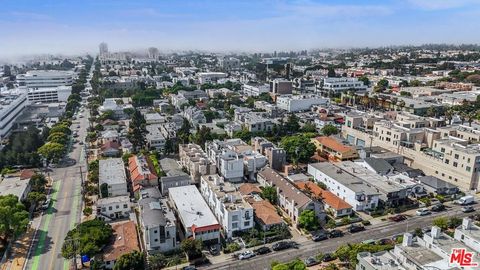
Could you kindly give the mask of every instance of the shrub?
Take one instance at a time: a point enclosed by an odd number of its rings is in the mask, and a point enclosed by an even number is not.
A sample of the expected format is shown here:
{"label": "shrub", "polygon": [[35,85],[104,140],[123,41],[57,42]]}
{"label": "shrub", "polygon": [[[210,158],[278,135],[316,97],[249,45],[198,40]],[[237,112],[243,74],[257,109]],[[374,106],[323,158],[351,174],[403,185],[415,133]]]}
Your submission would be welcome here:
{"label": "shrub", "polygon": [[225,255],[226,254],[235,252],[241,249],[240,245],[237,243],[236,242],[228,244],[224,250]]}
{"label": "shrub", "polygon": [[86,216],[88,216],[92,214],[93,212],[92,208],[91,207],[87,207],[83,210],[83,214]]}

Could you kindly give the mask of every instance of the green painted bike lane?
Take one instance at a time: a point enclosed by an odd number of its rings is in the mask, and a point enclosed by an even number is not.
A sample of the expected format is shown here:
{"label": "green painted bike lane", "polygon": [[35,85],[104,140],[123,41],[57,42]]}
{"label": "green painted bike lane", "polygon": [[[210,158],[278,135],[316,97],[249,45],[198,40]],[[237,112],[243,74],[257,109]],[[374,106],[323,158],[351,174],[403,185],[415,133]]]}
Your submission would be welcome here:
{"label": "green painted bike lane", "polygon": [[61,182],[62,181],[56,181],[53,187],[52,202],[47,210],[46,217],[44,216],[45,217],[43,225],[40,229],[40,234],[38,237],[38,243],[34,252],[34,256],[31,270],[37,270],[38,268],[40,257],[42,252],[45,247],[45,242],[51,220],[53,216],[53,210],[55,206],[57,203],[57,199]]}

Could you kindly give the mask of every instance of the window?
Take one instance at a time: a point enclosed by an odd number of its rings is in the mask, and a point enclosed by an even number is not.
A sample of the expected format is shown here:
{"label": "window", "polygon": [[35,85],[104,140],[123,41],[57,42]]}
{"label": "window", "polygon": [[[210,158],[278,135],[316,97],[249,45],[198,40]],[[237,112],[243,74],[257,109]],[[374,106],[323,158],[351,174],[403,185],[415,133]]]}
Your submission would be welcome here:
{"label": "window", "polygon": [[457,155],[456,153],[454,156],[455,159],[458,159],[459,157],[458,153]]}
{"label": "window", "polygon": [[445,163],[448,164],[449,164],[449,160],[447,159],[445,159]]}
{"label": "window", "polygon": [[113,209],[112,206],[108,206],[110,207],[107,209],[112,210]]}
{"label": "window", "polygon": [[125,205],[123,206],[125,209],[129,207],[128,206],[127,204],[123,204]]}
{"label": "window", "polygon": [[470,166],[466,166],[466,171],[470,172],[471,171],[471,167]]}
{"label": "window", "polygon": [[457,162],[453,162],[453,166],[456,167],[458,166],[458,163]]}
{"label": "window", "polygon": [[155,235],[157,233],[159,232],[156,230],[154,230]]}
{"label": "window", "polygon": [[154,242],[158,242],[158,239],[154,239]]}
{"label": "window", "polygon": [[249,221],[245,221],[247,222],[244,222],[244,225],[245,227],[250,226],[250,222]]}
{"label": "window", "polygon": [[116,209],[119,209],[120,208],[119,205],[116,205]]}

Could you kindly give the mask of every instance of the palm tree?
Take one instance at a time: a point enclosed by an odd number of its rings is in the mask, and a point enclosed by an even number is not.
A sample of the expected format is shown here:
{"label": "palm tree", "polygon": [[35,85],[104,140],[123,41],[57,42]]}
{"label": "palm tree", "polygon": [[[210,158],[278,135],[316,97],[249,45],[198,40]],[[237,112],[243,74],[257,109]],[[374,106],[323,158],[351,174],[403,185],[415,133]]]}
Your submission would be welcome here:
{"label": "palm tree", "polygon": [[452,108],[449,108],[444,111],[444,113],[445,119],[448,120],[448,124],[451,125],[452,120],[454,112]]}
{"label": "palm tree", "polygon": [[370,103],[370,100],[368,94],[366,94],[360,99],[360,103],[366,108]]}
{"label": "palm tree", "polygon": [[406,105],[404,100],[402,100],[398,102],[398,106],[400,107],[400,111],[401,109],[402,111],[405,106]]}

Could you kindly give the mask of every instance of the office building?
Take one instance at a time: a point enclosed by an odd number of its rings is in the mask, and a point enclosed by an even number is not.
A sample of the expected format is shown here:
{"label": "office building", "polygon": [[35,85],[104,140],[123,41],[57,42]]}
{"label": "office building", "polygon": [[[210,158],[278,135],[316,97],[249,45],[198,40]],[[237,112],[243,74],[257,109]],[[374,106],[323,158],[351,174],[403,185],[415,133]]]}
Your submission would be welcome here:
{"label": "office building", "polygon": [[359,81],[357,78],[353,78],[343,77],[341,78],[325,78],[323,84],[323,88],[322,86],[323,91],[334,93],[339,93],[347,91],[366,91],[368,87],[364,85],[363,81]]}
{"label": "office building", "polygon": [[20,87],[30,88],[34,89],[45,88],[54,88],[60,86],[71,86],[74,81],[74,77],[75,73],[72,71],[43,70],[32,70],[25,73],[27,74],[21,74],[17,75],[17,81]]}
{"label": "office building", "polygon": [[276,102],[277,107],[288,112],[292,112],[309,111],[313,105],[329,106],[330,102],[329,98],[324,98],[320,96],[314,95],[283,95],[277,97]]}
{"label": "office building", "polygon": [[34,88],[28,88],[27,90],[28,96],[28,100],[30,104],[35,103],[50,103],[67,102],[68,98],[72,91],[72,86],[58,86],[56,87]]}
{"label": "office building", "polygon": [[0,95],[0,142],[9,135],[11,130],[12,129],[17,118],[21,115],[28,104],[27,99],[27,95],[23,93],[16,94]]}

